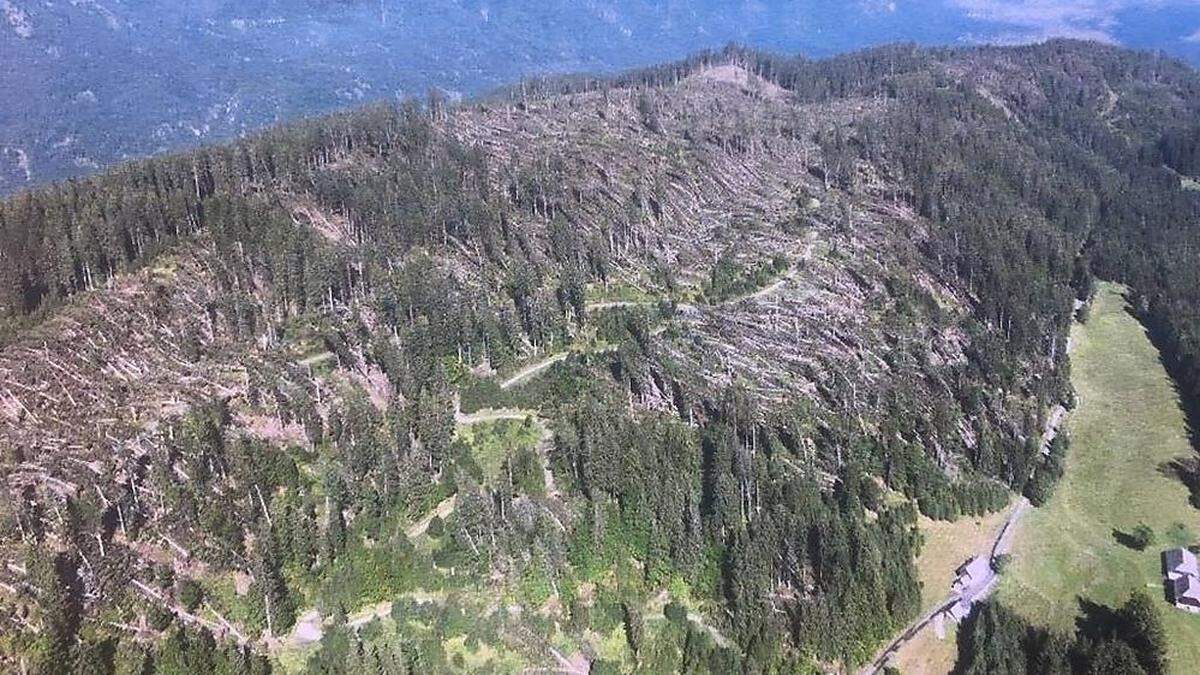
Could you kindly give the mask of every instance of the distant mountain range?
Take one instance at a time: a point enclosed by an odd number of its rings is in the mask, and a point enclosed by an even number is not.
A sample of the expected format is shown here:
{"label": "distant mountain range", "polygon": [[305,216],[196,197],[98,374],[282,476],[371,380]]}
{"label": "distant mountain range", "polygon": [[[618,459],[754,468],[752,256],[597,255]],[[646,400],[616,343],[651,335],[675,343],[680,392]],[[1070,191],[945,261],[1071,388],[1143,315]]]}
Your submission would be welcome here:
{"label": "distant mountain range", "polygon": [[1157,49],[1200,63],[1200,5],[1184,0],[1033,1],[941,0],[918,2],[871,0],[831,3],[764,0],[744,2],[615,0],[517,2],[509,0],[405,1],[274,0],[171,2],[156,0],[0,0],[0,195],[51,180],[82,174],[117,161],[233,136],[285,119],[351,106],[366,100],[417,94],[436,86],[454,94],[472,94],[534,73],[614,70],[668,59],[731,41],[818,57],[880,42],[910,40],[922,43],[1027,42],[1061,34]]}

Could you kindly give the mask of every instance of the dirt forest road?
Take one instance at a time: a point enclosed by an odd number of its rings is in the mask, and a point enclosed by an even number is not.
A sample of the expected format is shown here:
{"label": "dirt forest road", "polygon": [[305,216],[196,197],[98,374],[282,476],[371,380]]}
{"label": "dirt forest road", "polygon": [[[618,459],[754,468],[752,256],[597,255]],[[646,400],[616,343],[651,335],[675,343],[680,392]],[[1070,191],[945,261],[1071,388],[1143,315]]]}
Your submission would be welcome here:
{"label": "dirt forest road", "polygon": [[565,359],[571,353],[568,351],[563,351],[551,355],[542,360],[525,367],[500,384],[501,389],[509,389],[533,377],[556,363]]}

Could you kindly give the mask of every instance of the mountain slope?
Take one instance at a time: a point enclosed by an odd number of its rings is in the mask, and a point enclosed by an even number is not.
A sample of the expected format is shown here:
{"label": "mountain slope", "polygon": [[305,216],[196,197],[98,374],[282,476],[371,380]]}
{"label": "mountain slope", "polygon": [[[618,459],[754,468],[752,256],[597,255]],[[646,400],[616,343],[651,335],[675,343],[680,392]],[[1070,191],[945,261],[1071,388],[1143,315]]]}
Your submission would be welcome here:
{"label": "mountain slope", "polygon": [[[1196,200],[1161,160],[1198,101],[1195,72],[1172,61],[1088,44],[1053,43],[1032,48],[961,50],[880,49],[817,63],[733,50],[601,80],[565,78],[462,105],[381,106],[277,129],[234,144],[130,164],[103,175],[16,197],[0,204],[0,304],[6,330],[0,360],[5,533],[5,658],[58,669],[109,653],[188,663],[242,663],[252,651],[285,666],[415,671],[593,662],[633,670],[823,667],[859,663],[918,610],[916,511],[943,519],[1001,508],[1015,490],[1040,503],[1062,469],[1037,446],[1047,410],[1069,402],[1065,334],[1076,297],[1087,297],[1093,264],[1112,277],[1143,274],[1107,248],[1110,238],[1163,257],[1155,232],[1190,237]],[[1189,291],[1163,281],[1140,285],[1149,309]],[[1179,224],[1137,233],[1139,207]],[[1149,185],[1144,202],[1113,199],[1121,184]],[[1164,310],[1162,319],[1189,331],[1188,314]]]}

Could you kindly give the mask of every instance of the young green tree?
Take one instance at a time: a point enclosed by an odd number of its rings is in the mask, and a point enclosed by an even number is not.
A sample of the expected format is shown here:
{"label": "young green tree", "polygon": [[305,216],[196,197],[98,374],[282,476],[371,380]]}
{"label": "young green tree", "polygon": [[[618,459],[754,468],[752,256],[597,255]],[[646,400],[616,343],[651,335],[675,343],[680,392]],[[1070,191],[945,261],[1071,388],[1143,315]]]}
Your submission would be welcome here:
{"label": "young green tree", "polygon": [[123,639],[118,643],[113,660],[113,675],[147,675],[151,668],[151,660],[146,648],[134,639]]}
{"label": "young green tree", "polygon": [[184,578],[179,581],[178,588],[178,595],[180,603],[190,612],[195,611],[203,600],[203,589],[198,583],[189,578]]}
{"label": "young green tree", "polygon": [[253,566],[254,574],[254,582],[252,592],[256,601],[261,599],[267,626],[273,635],[284,635],[295,622],[295,600],[287,587],[282,572],[282,562],[278,544],[272,531],[264,522],[255,541]]}
{"label": "young green tree", "polygon": [[645,630],[641,609],[633,600],[622,603],[625,633],[630,649],[637,657],[640,653],[644,644]]}
{"label": "young green tree", "polygon": [[109,675],[113,667],[113,654],[116,640],[102,635],[92,635],[87,638],[81,640],[76,644],[74,660],[74,671],[76,675]]}
{"label": "young green tree", "polygon": [[1145,549],[1154,543],[1155,539],[1155,533],[1146,523],[1139,523],[1133,530],[1130,535],[1130,543],[1132,547],[1140,551]]}

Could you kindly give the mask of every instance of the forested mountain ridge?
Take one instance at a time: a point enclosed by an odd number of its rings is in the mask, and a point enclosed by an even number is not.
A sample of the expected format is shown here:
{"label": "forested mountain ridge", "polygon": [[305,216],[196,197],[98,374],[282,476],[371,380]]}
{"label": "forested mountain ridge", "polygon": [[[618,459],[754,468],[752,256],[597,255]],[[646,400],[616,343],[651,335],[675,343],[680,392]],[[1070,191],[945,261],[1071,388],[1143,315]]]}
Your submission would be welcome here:
{"label": "forested mountain ridge", "polygon": [[258,0],[167,3],[157,0],[78,0],[71,2],[0,0],[0,119],[0,195],[98,171],[127,159],[209,144],[259,130],[263,126],[383,100],[394,100],[436,88],[467,97],[532,73],[608,72],[668,60],[733,41],[816,58],[886,42],[905,40],[934,44],[1033,41],[1056,35],[1090,35],[1102,40],[1166,52],[1200,64],[1200,8],[1188,0],[1125,1],[1059,15],[1034,6],[1014,8],[989,0],[932,0],[914,3],[866,0],[843,3],[798,3],[785,0],[654,2],[642,0],[546,0],[533,5],[505,0]]}
{"label": "forested mountain ridge", "polygon": [[[790,2],[731,3],[712,0],[671,3],[619,0],[578,2],[562,0],[529,4],[491,0],[272,0],[175,4],[151,0],[95,0],[55,3],[32,0],[2,0],[0,8],[0,120],[0,195],[95,171],[121,160],[211,143],[249,133],[273,123],[418,94],[432,87],[468,96],[535,72],[612,71],[669,59],[734,40],[822,55],[896,38],[948,41],[986,27],[965,17],[950,23],[945,10],[921,5],[887,11],[870,3],[802,7]],[[1191,43],[1164,35],[1152,41],[1195,55]],[[852,22],[860,29],[849,33],[834,29]],[[1179,26],[1200,18],[1188,10]]]}
{"label": "forested mountain ridge", "polygon": [[[126,165],[103,175],[16,196],[0,204],[0,399],[5,555],[5,659],[52,671],[153,663],[156,670],[268,667],[256,654],[322,671],[375,667],[393,672],[579,663],[630,670],[769,670],[858,664],[918,610],[916,511],[941,519],[1000,508],[1015,490],[1040,503],[1061,471],[1059,454],[1041,455],[1037,442],[1048,408],[1069,402],[1065,337],[1075,298],[1087,298],[1093,269],[1132,284],[1184,368],[1194,368],[1194,285],[1153,272],[1189,264],[1197,193],[1187,191],[1200,77],[1176,61],[1094,45],[1056,42],[1034,47],[962,50],[884,48],[815,63],[732,49],[605,80],[573,78],[526,84],[477,103],[381,106],[273,130],[235,144]],[[292,627],[308,607],[327,619],[319,646],[307,646],[311,620]],[[390,601],[385,621],[360,631],[359,610]]]}

